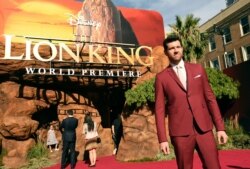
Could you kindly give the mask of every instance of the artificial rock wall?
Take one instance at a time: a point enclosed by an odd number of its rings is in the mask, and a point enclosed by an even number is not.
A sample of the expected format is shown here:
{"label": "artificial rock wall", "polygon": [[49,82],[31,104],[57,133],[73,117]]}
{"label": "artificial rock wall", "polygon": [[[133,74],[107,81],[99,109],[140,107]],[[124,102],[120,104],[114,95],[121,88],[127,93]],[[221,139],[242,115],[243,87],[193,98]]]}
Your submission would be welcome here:
{"label": "artificial rock wall", "polygon": [[[61,134],[58,129],[59,124],[65,116],[65,111],[69,109],[76,110],[74,115],[79,121],[79,125],[77,129],[77,140],[76,149],[79,153],[77,158],[82,161],[84,153],[84,137],[82,133],[83,120],[86,112],[90,112],[93,118],[98,124],[98,132],[103,140],[98,149],[98,156],[112,155],[113,145],[110,128],[105,125],[105,119],[107,119],[110,104],[108,94],[118,88],[120,84],[126,85],[127,89],[153,77],[158,72],[168,65],[168,61],[163,52],[162,47],[154,47],[152,54],[155,63],[150,67],[139,67],[139,71],[143,72],[143,76],[134,81],[132,85],[128,86],[127,82],[123,79],[108,79],[67,76],[69,77],[55,76],[51,77],[40,75],[27,75],[24,70],[25,66],[42,67],[49,68],[49,63],[34,61],[20,61],[0,60],[0,133],[2,141],[2,149],[7,150],[7,155],[2,159],[6,168],[17,168],[24,163],[29,149],[39,140],[45,143],[48,126],[52,123],[55,127],[57,136],[59,141],[61,140]],[[158,151],[158,143],[156,135],[155,125],[153,111],[145,106],[142,110],[137,110],[129,116],[123,119],[124,133],[117,156],[117,159],[124,161],[139,159],[146,157],[154,157]],[[13,55],[18,55],[21,51],[25,50],[25,44],[12,44]],[[0,55],[4,56],[4,44],[0,44]],[[42,50],[47,51],[40,55],[49,56],[49,50]],[[119,92],[115,95],[119,97]]]}

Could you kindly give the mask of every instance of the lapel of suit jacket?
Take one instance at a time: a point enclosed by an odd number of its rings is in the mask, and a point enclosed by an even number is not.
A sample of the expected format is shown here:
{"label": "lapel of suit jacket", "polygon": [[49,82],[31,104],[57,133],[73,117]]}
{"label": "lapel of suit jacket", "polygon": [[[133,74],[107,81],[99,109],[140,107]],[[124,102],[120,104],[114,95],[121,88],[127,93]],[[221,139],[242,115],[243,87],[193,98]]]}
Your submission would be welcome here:
{"label": "lapel of suit jacket", "polygon": [[182,88],[185,92],[186,90],[179,79],[172,67],[170,66],[168,69],[168,71],[170,75],[177,83],[181,88],[181,90]]}
{"label": "lapel of suit jacket", "polygon": [[192,84],[191,86],[192,82],[192,72],[190,66],[190,64],[186,63],[185,62],[185,66],[187,78],[187,86],[186,86],[187,88],[187,92],[190,93],[190,91]]}

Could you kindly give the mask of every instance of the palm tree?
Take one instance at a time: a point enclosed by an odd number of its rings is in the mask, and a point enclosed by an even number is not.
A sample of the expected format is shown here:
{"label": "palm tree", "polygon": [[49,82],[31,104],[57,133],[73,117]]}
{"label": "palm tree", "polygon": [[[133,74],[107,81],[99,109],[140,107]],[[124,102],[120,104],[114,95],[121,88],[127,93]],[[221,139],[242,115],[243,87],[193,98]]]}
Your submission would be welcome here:
{"label": "palm tree", "polygon": [[177,15],[176,18],[176,24],[168,25],[171,27],[172,31],[171,33],[177,34],[177,35],[181,38],[184,49],[184,59],[187,61],[191,62],[196,63],[197,59],[200,59],[203,55],[207,46],[208,42],[207,44],[208,41],[204,39],[202,39],[201,34],[199,30],[198,26],[200,19],[201,18],[194,17],[193,14],[188,14],[183,22],[181,18],[181,17]]}

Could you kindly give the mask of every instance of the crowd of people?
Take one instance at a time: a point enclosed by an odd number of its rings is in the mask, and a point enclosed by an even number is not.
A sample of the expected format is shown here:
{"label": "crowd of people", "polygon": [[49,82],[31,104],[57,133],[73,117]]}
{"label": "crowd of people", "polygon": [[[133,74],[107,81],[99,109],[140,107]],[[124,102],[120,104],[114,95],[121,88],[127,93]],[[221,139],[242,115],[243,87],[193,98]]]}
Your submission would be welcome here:
{"label": "crowd of people", "polygon": [[[67,118],[64,119],[61,123],[59,127],[59,129],[62,133],[62,148],[61,165],[61,169],[67,168],[66,167],[67,163],[70,162],[71,169],[75,168],[76,160],[76,153],[75,149],[76,143],[76,129],[78,126],[78,119],[73,116],[73,110],[68,110],[67,113]],[[96,150],[100,142],[100,138],[97,129],[97,124],[92,118],[90,113],[86,113],[84,118],[82,134],[84,135],[85,148],[85,152],[89,153],[88,154],[89,167],[95,167],[97,155]],[[117,118],[113,119],[112,128],[111,130],[112,134],[112,138],[114,142],[114,150],[113,154],[115,155],[117,153],[118,145],[120,141],[120,137],[121,135],[120,131],[121,119],[117,117]],[[53,152],[53,147],[55,148],[55,152],[59,150],[59,142],[56,136],[56,134],[53,125],[50,125],[49,129],[47,133],[47,145],[49,148],[50,152]]]}

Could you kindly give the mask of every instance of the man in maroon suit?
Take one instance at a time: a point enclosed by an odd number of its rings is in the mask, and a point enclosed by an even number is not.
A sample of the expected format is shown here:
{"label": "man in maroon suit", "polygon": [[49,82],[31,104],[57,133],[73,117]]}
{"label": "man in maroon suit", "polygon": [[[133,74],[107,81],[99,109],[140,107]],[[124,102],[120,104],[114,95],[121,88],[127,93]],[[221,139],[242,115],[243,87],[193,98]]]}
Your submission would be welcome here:
{"label": "man in maroon suit", "polygon": [[155,90],[155,101],[156,121],[157,131],[160,147],[164,154],[169,154],[170,152],[169,145],[166,134],[165,119],[165,111],[168,116],[168,123],[169,133],[175,152],[178,169],[193,169],[193,158],[194,150],[196,149],[199,156],[205,169],[219,169],[220,167],[218,156],[218,151],[216,147],[216,144],[212,130],[214,125],[216,127],[218,143],[223,144],[227,142],[227,135],[225,132],[224,123],[215,97],[210,87],[206,73],[203,67],[198,64],[187,63],[183,61],[183,48],[180,39],[176,36],[172,35],[165,39],[163,43],[165,53],[169,58],[171,65],[156,75]]}

